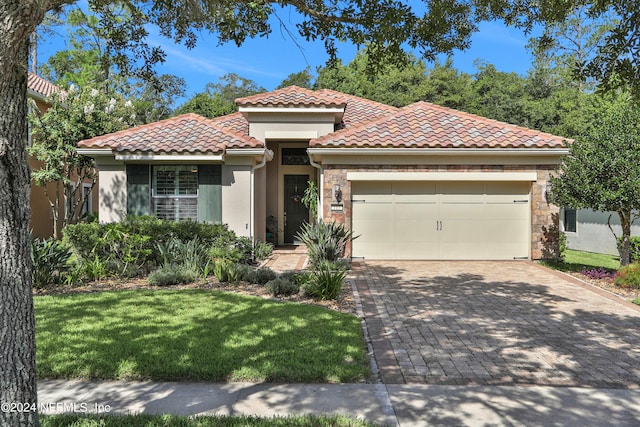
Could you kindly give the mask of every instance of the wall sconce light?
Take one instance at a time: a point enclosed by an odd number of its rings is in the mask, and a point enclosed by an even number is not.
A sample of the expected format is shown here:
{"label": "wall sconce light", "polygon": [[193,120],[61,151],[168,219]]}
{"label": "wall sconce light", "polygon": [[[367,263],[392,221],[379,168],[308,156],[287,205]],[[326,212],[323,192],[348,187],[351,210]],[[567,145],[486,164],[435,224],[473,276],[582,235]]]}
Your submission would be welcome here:
{"label": "wall sconce light", "polygon": [[336,203],[340,203],[342,200],[342,192],[341,188],[339,184],[335,184],[333,187],[332,191],[333,195],[333,199]]}
{"label": "wall sconce light", "polygon": [[544,193],[544,197],[547,203],[550,203],[551,187],[552,189],[551,181],[547,181]]}

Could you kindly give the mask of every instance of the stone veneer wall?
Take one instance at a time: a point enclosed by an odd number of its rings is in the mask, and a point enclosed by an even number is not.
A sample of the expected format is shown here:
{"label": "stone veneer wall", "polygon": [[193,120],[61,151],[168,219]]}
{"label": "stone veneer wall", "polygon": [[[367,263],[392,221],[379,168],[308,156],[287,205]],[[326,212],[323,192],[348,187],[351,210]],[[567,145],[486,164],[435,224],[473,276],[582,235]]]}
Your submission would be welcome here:
{"label": "stone veneer wall", "polygon": [[[559,254],[558,236],[559,232],[559,208],[547,202],[545,196],[547,183],[555,168],[551,165],[440,165],[391,166],[393,165],[363,166],[337,165],[325,165],[324,170],[324,180],[322,188],[324,200],[323,216],[326,221],[331,220],[346,224],[347,228],[351,227],[351,184],[347,179],[347,172],[364,172],[369,171],[392,172],[537,172],[537,181],[532,183],[531,194],[531,259],[546,259],[557,258]],[[331,212],[332,189],[335,184],[339,184],[342,190],[342,202],[344,206],[343,212]],[[351,249],[349,245],[346,256],[351,256]]]}

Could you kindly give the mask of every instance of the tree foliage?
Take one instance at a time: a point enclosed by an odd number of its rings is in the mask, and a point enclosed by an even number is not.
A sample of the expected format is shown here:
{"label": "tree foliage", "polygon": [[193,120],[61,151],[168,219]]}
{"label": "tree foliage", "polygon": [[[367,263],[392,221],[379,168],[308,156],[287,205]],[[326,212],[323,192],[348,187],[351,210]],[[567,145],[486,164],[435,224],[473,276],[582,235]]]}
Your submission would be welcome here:
{"label": "tree foliage", "polygon": [[318,67],[318,76],[314,85],[315,89],[327,88],[391,105],[401,107],[422,99],[428,90],[427,85],[426,66],[424,62],[411,56],[409,64],[402,66],[391,64],[380,65],[380,73],[374,76],[369,73],[367,68],[370,61],[369,54],[370,50],[366,49],[358,52],[355,58],[345,66],[339,61],[333,66]]}
{"label": "tree foliage", "polygon": [[132,84],[131,95],[127,98],[132,99],[136,112],[137,122],[142,124],[153,122],[171,117],[174,113],[173,107],[176,103],[177,99],[185,95],[186,87],[186,82],[183,78],[168,74],[162,74],[155,79],[155,82],[137,81]]}
{"label": "tree foliage", "polygon": [[[32,179],[35,184],[43,187],[50,205],[53,222],[53,235],[58,237],[59,222],[63,226],[76,222],[79,218],[81,207],[90,194],[82,194],[83,183],[88,181],[95,185],[97,175],[93,159],[78,154],[76,148],[79,141],[124,129],[136,123],[135,110],[132,103],[126,101],[121,97],[105,95],[104,91],[96,89],[79,89],[72,87],[65,96],[53,99],[53,105],[42,115],[37,108],[33,108],[29,118],[31,125],[33,141],[27,152],[39,161],[40,166],[32,171]],[[61,207],[65,207],[64,216],[59,218]],[[48,184],[53,184],[54,191],[52,195]]]}
{"label": "tree foliage", "polygon": [[221,77],[218,83],[208,83],[205,88],[205,91],[198,93],[188,100],[176,110],[176,114],[194,113],[205,117],[212,118],[222,116],[237,111],[237,107],[235,103],[236,99],[259,93],[265,92],[266,89],[257,85],[254,81],[241,77],[234,73],[230,73]]}
{"label": "tree foliage", "polygon": [[280,84],[276,89],[279,89],[290,86],[296,86],[309,89],[313,88],[313,82],[315,78],[311,71],[310,67],[306,67],[305,69],[299,72],[289,74]]}
{"label": "tree foliage", "polygon": [[552,180],[551,200],[558,205],[579,209],[586,208],[598,211],[612,211],[618,213],[622,227],[622,244],[620,250],[621,265],[629,264],[629,247],[630,227],[640,211],[640,127],[640,110],[635,106],[623,101],[618,101],[609,109],[608,114],[592,127],[590,131],[581,138],[570,145],[570,152],[563,160],[559,168],[560,175]]}
{"label": "tree foliage", "polygon": [[[173,112],[173,106],[177,98],[184,96],[186,84],[184,79],[171,75],[165,74],[158,76],[154,73],[145,74],[140,77],[123,74],[116,64],[124,60],[123,53],[115,54],[108,46],[112,29],[104,27],[95,11],[72,7],[67,13],[57,15],[57,20],[48,19],[48,25],[39,27],[42,33],[52,32],[56,28],[65,30],[68,37],[67,48],[56,52],[39,68],[44,78],[63,88],[67,88],[71,85],[82,88],[98,88],[110,94],[118,94],[134,101],[139,123],[147,123],[170,117]],[[135,30],[129,27],[136,24],[132,14],[120,5],[111,5],[109,9],[119,24],[126,29],[128,34],[135,34]]]}

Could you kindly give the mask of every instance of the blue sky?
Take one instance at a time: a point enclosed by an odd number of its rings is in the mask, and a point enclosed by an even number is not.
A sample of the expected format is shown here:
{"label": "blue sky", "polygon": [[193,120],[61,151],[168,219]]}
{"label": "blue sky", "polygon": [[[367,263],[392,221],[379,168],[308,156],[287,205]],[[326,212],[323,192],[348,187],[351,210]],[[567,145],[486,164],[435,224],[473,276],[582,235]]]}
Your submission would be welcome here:
{"label": "blue sky", "polygon": [[[149,39],[151,45],[161,45],[166,54],[166,62],[158,66],[158,72],[172,74],[182,77],[187,81],[187,98],[203,90],[208,82],[216,82],[220,76],[229,73],[235,73],[242,77],[250,79],[270,91],[278,86],[282,80],[292,73],[300,71],[310,66],[312,71],[325,63],[328,57],[321,42],[307,42],[295,33],[295,26],[292,22],[289,27],[295,38],[280,29],[276,22],[269,37],[247,40],[243,46],[238,47],[233,44],[218,46],[214,36],[203,33],[195,49],[188,49],[152,32]],[[470,74],[475,72],[474,61],[478,59],[495,65],[498,70],[525,74],[531,66],[531,56],[525,47],[529,37],[520,30],[507,27],[498,22],[488,22],[480,24],[480,31],[473,36],[470,48],[464,51],[455,51],[453,57],[455,67]],[[49,55],[65,47],[64,34],[42,42],[39,48],[39,63],[45,62]],[[339,57],[346,63],[355,57],[356,47],[350,44],[340,44],[339,49]],[[288,20],[288,12],[284,11],[280,13],[284,21]]]}

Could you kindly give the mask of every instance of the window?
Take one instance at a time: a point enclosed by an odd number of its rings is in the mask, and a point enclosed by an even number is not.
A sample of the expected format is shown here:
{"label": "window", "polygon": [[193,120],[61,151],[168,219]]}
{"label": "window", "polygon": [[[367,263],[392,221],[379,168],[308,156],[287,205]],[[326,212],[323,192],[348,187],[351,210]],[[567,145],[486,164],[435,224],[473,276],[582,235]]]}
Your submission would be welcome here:
{"label": "window", "polygon": [[174,220],[198,219],[198,166],[188,165],[167,165],[165,166],[153,166],[152,171],[152,188],[153,210],[157,217],[161,219]]}
{"label": "window", "polygon": [[299,148],[282,148],[282,165],[310,165],[310,161],[307,153],[307,149],[303,147]]}
{"label": "window", "polygon": [[577,228],[577,213],[575,209],[564,208],[564,217],[563,221],[564,225],[564,232],[576,232]]}

